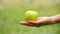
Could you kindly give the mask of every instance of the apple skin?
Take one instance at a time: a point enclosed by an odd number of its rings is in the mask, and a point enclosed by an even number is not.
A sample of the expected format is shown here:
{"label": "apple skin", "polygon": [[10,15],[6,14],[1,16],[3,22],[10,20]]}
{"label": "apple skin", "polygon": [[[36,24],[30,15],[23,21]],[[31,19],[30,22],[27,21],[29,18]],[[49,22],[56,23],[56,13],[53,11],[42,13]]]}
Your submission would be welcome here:
{"label": "apple skin", "polygon": [[25,20],[28,21],[33,21],[37,20],[38,16],[38,13],[35,11],[27,11],[25,14]]}

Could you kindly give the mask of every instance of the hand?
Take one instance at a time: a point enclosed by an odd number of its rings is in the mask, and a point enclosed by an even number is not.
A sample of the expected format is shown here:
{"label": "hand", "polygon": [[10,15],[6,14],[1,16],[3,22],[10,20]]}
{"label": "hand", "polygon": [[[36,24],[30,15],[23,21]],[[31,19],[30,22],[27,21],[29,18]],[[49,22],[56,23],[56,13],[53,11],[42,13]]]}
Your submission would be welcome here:
{"label": "hand", "polygon": [[37,27],[45,25],[51,22],[50,20],[52,19],[49,17],[37,17],[39,18],[35,21],[27,21],[29,22],[25,21],[21,21],[20,24],[29,26],[33,26]]}

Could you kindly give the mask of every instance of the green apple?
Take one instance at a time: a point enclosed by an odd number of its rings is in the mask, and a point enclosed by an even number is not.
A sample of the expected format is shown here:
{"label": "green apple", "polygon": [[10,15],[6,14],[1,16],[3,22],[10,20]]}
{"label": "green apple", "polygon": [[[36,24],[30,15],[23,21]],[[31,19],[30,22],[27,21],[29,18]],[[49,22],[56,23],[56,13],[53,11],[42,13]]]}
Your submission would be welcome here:
{"label": "green apple", "polygon": [[28,21],[33,21],[37,20],[38,16],[38,13],[35,11],[27,11],[25,14],[25,20]]}

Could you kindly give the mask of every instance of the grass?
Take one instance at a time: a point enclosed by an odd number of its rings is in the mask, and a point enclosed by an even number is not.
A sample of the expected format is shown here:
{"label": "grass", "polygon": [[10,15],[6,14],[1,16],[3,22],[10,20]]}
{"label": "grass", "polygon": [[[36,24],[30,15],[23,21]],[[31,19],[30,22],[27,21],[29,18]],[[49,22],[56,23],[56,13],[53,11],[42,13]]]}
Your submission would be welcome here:
{"label": "grass", "polygon": [[39,14],[39,16],[50,16],[58,14],[60,11],[60,7],[59,9],[60,5],[56,5],[52,6],[54,5],[50,6],[44,6],[46,7],[42,6],[34,6],[36,7],[32,6],[28,6],[22,5],[24,6],[20,7],[16,5],[10,8],[6,8],[6,6],[4,9],[0,9],[0,34],[60,34],[60,23],[58,24],[48,25],[40,27],[33,27],[25,26],[18,23],[22,20],[24,20],[24,13],[28,10],[34,10],[38,12]]}

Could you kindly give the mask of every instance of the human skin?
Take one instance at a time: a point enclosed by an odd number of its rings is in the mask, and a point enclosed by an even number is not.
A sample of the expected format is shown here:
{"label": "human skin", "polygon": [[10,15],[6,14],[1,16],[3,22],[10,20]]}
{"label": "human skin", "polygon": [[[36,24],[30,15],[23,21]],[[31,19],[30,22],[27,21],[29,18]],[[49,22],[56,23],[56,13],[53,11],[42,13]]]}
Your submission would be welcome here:
{"label": "human skin", "polygon": [[60,22],[60,14],[58,14],[53,16],[47,17],[37,17],[39,18],[35,21],[20,21],[20,24],[28,26],[38,27],[42,26],[47,25],[55,24]]}

